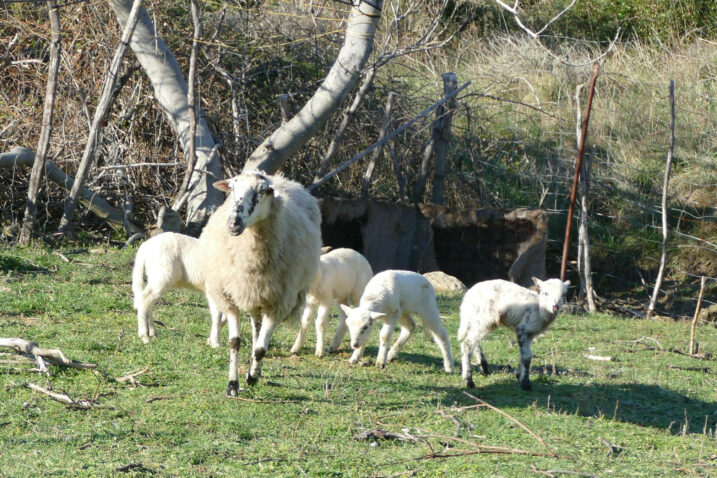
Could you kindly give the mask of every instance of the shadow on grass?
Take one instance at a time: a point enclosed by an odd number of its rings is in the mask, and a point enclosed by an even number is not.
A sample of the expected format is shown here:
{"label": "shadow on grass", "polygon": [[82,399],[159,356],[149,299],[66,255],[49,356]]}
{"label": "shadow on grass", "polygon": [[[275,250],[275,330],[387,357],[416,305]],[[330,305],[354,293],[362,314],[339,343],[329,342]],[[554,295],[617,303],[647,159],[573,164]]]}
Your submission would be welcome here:
{"label": "shadow on grass", "polygon": [[[554,413],[611,420],[667,430],[673,434],[692,433],[703,433],[706,416],[714,414],[717,409],[717,403],[694,399],[677,392],[666,389],[658,385],[635,383],[607,384],[602,383],[580,384],[548,383],[554,381],[550,376],[531,374],[533,390],[529,392],[522,391],[512,373],[509,379],[481,386],[481,376],[474,376],[477,388],[469,389],[461,386],[440,389],[446,394],[442,401],[446,406],[456,404],[460,406],[473,405],[477,403],[463,392],[476,396],[500,409],[537,406]],[[708,429],[714,426],[714,417],[708,421]],[[435,386],[426,389],[436,390]]]}

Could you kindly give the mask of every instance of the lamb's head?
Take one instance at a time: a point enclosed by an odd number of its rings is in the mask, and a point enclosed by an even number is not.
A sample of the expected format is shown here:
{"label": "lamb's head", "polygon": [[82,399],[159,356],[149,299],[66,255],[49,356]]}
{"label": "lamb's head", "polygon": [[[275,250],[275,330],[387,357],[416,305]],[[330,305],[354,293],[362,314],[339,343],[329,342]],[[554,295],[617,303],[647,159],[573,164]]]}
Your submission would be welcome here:
{"label": "lamb's head", "polygon": [[553,314],[557,314],[564,303],[564,299],[571,281],[566,281],[564,282],[559,279],[550,279],[546,281],[542,281],[536,278],[533,278],[533,282],[538,287],[539,300],[539,304],[541,308],[550,312]]}
{"label": "lamb's head", "polygon": [[374,321],[384,317],[386,314],[371,311],[365,308],[359,307],[354,308],[340,304],[341,309],[343,310],[347,317],[345,322],[349,331],[351,344],[352,348],[357,349],[362,346],[370,334],[373,327]]}
{"label": "lamb's head", "polygon": [[229,194],[227,200],[231,202],[231,207],[227,219],[227,227],[231,235],[239,235],[247,228],[267,217],[270,213],[274,190],[271,180],[265,175],[259,172],[250,172],[241,174],[230,179],[215,182],[214,187]]}

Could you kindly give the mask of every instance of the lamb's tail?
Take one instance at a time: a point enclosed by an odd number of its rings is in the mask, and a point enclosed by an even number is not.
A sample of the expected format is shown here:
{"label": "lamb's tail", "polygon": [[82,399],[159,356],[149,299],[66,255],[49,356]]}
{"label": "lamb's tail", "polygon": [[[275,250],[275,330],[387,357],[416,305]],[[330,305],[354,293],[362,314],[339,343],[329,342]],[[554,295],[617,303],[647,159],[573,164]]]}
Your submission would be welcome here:
{"label": "lamb's tail", "polygon": [[132,279],[132,286],[134,301],[134,308],[138,310],[140,302],[142,299],[143,293],[145,286],[144,271],[145,273],[145,260],[141,247],[137,253],[134,264]]}
{"label": "lamb's tail", "polygon": [[461,321],[457,335],[457,338],[459,342],[463,341],[467,335],[469,327],[469,325],[468,321]]}

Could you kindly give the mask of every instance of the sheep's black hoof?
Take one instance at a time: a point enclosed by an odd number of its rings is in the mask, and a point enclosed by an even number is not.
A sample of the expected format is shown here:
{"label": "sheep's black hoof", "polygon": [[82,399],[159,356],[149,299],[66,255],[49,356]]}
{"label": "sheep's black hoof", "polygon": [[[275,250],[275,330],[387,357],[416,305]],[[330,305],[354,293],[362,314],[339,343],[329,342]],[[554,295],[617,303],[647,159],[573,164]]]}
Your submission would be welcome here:
{"label": "sheep's black hoof", "polygon": [[247,373],[246,378],[247,384],[251,386],[253,386],[257,383],[258,379],[258,375],[257,377],[252,376],[250,373]]}
{"label": "sheep's black hoof", "polygon": [[238,381],[234,380],[232,380],[228,382],[228,383],[226,391],[226,396],[231,397],[236,397],[238,393]]}
{"label": "sheep's black hoof", "polygon": [[467,388],[475,388],[475,385],[473,380],[472,377],[467,379],[466,379],[465,383]]}
{"label": "sheep's black hoof", "polygon": [[527,380],[520,382],[521,389],[525,391],[531,391],[532,389],[531,383]]}
{"label": "sheep's black hoof", "polygon": [[257,360],[262,360],[266,354],[266,349],[262,347],[257,347],[254,351],[254,358]]}
{"label": "sheep's black hoof", "polygon": [[487,364],[485,364],[481,363],[481,367],[482,373],[484,376],[488,376],[491,373],[489,368]]}

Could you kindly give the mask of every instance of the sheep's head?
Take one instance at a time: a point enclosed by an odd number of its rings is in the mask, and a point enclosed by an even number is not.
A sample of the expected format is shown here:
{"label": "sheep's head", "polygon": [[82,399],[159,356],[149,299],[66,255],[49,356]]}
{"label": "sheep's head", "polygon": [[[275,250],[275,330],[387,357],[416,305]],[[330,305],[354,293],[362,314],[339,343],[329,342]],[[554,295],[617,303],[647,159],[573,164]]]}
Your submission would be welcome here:
{"label": "sheep's head", "polygon": [[546,281],[542,281],[536,278],[532,278],[534,283],[538,287],[539,301],[540,307],[555,314],[560,310],[564,302],[564,298],[570,284],[570,280],[564,282],[559,279],[550,279]]}
{"label": "sheep's head", "polygon": [[239,175],[229,179],[215,182],[214,187],[229,194],[227,200],[231,202],[231,207],[227,219],[227,227],[231,235],[239,235],[247,228],[267,217],[270,212],[272,199],[274,192],[270,178],[259,172],[251,172]]}
{"label": "sheep's head", "polygon": [[357,349],[363,345],[372,330],[375,321],[385,316],[386,314],[370,311],[361,307],[352,308],[341,303],[340,306],[347,316],[346,320],[346,324],[349,331],[352,348]]}

